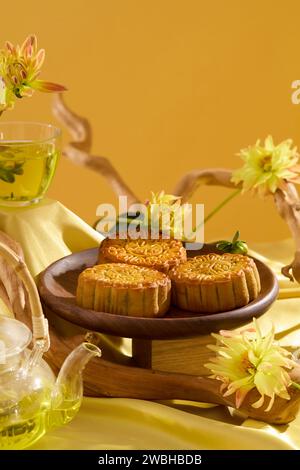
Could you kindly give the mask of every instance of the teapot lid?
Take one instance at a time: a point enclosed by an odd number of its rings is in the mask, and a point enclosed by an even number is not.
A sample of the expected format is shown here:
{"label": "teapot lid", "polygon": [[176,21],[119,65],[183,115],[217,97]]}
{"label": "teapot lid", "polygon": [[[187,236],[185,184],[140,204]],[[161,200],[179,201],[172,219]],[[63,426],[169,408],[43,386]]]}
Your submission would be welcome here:
{"label": "teapot lid", "polygon": [[8,317],[0,316],[0,364],[6,363],[6,358],[9,358],[23,351],[30,343],[32,338],[32,334],[29,328],[23,323],[17,320]]}

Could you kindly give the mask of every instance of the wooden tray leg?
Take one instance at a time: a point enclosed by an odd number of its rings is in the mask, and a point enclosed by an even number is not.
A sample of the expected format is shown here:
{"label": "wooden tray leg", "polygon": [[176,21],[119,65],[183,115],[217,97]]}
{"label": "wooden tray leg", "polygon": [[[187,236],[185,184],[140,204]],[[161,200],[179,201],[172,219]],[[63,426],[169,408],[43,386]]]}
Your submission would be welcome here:
{"label": "wooden tray leg", "polygon": [[132,356],[137,366],[149,369],[153,369],[161,371],[180,373],[184,370],[186,374],[198,376],[206,376],[210,374],[209,370],[203,366],[214,354],[207,346],[214,343],[213,338],[209,335],[198,336],[198,337],[173,340],[154,340],[132,339]]}

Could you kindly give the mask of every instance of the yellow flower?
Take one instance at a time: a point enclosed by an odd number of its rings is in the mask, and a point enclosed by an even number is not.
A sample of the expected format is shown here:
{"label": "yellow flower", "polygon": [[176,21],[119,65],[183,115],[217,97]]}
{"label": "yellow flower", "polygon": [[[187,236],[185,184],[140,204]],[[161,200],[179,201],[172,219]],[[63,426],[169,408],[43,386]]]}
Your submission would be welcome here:
{"label": "yellow flower", "polygon": [[31,96],[35,90],[46,92],[60,92],[65,90],[64,86],[38,79],[45,56],[45,49],[38,50],[36,36],[30,35],[24,42],[21,47],[19,45],[13,46],[10,42],[6,42],[5,49],[0,51],[0,113],[5,110],[10,109],[14,106],[15,99],[27,96]]}
{"label": "yellow flower", "polygon": [[183,231],[184,217],[187,217],[191,213],[190,207],[186,204],[181,204],[181,197],[169,194],[166,194],[162,191],[158,193],[151,192],[151,199],[146,202],[148,210],[148,227],[152,225],[157,227],[161,232],[168,232],[172,238],[181,238]]}
{"label": "yellow flower", "polygon": [[300,165],[298,165],[299,155],[296,147],[292,147],[294,142],[290,139],[286,140],[277,145],[274,145],[273,138],[269,135],[262,146],[259,139],[255,145],[241,150],[239,154],[245,163],[243,167],[233,172],[232,181],[236,184],[242,184],[243,191],[251,190],[256,191],[261,195],[273,194],[279,188],[284,189],[287,182],[300,183]]}
{"label": "yellow flower", "polygon": [[146,203],[150,205],[152,204],[156,204],[163,205],[161,204],[171,205],[179,201],[180,201],[181,197],[169,194],[165,194],[164,190],[157,193],[151,192],[151,199]]}
{"label": "yellow flower", "polygon": [[1,107],[6,105],[6,87],[3,79],[1,77],[0,79],[0,109],[1,111]]}
{"label": "yellow flower", "polygon": [[274,332],[273,328],[266,336],[263,336],[255,319],[253,328],[240,330],[235,332],[225,331],[221,331],[220,334],[212,334],[218,341],[217,345],[208,347],[217,353],[216,357],[211,359],[211,363],[204,365],[213,372],[212,378],[222,381],[221,391],[225,390],[224,397],[236,393],[236,407],[239,408],[248,392],[256,387],[261,396],[259,400],[251,405],[255,408],[260,408],[264,402],[265,396],[270,398],[269,404],[265,411],[269,411],[272,407],[276,395],[289,401],[290,397],[288,389],[292,384],[290,376],[287,370],[293,368],[296,364],[291,358],[290,353],[276,343],[274,339]]}
{"label": "yellow flower", "polygon": [[[4,110],[8,110],[13,108],[15,99],[15,97],[11,90],[7,87],[5,82],[4,79],[3,79],[0,74],[0,116]],[[0,56],[0,65],[1,63],[1,54]]]}

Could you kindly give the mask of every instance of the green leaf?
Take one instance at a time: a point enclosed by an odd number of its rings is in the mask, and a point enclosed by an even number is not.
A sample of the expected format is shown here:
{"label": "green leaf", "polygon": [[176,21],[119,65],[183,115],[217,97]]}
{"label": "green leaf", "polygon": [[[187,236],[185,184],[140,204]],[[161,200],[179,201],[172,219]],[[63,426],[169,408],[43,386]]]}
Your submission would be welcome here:
{"label": "green leaf", "polygon": [[292,384],[294,387],[300,390],[300,384],[297,383],[293,381]]}
{"label": "green leaf", "polygon": [[13,173],[11,172],[0,169],[0,179],[8,183],[13,183],[15,181],[15,177]]}
{"label": "green leaf", "polygon": [[232,240],[232,244],[233,244],[238,241],[240,234],[239,230],[237,231],[236,232]]}
{"label": "green leaf", "polygon": [[221,241],[216,244],[216,248],[221,251],[227,252],[230,251],[232,244],[230,242],[223,240]]}
{"label": "green leaf", "polygon": [[21,167],[16,167],[13,171],[13,173],[17,175],[21,175],[24,174],[24,169]]}
{"label": "green leaf", "polygon": [[24,172],[23,166],[25,162],[26,161],[20,161],[16,162],[11,160],[9,160],[0,162],[0,179],[8,183],[12,183],[15,182],[15,175],[22,175]]}
{"label": "green leaf", "polygon": [[231,243],[229,242],[227,242],[224,240],[220,242],[216,245],[219,250],[222,250],[226,248],[230,248],[231,247]]}
{"label": "green leaf", "polygon": [[245,241],[238,240],[240,233],[241,232],[237,231],[234,236],[231,242],[230,241],[222,240],[216,243],[216,247],[217,249],[226,253],[243,254],[243,255],[247,254],[248,250],[248,247]]}
{"label": "green leaf", "polygon": [[231,253],[243,254],[246,254],[248,251],[248,247],[246,243],[242,241],[237,241],[237,242],[233,244]]}

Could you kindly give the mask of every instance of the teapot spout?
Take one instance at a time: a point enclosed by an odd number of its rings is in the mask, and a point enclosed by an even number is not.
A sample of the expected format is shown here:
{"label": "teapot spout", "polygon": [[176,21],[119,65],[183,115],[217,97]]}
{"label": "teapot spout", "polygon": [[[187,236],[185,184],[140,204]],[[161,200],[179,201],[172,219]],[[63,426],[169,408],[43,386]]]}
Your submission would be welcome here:
{"label": "teapot spout", "polygon": [[66,423],[72,420],[80,407],[83,395],[83,389],[82,372],[89,361],[95,357],[101,357],[101,351],[97,346],[87,342],[83,342],[68,355],[58,375],[52,395],[51,405],[52,411],[50,414],[50,426],[58,426]]}

